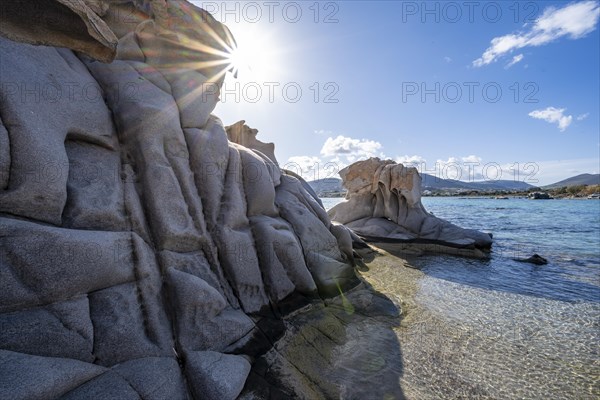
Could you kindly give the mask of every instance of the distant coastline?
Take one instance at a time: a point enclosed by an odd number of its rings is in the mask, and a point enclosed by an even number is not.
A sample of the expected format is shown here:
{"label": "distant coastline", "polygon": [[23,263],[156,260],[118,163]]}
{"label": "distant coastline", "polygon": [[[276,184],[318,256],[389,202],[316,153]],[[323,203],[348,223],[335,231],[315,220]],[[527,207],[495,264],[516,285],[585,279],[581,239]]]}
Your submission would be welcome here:
{"label": "distant coastline", "polygon": [[[492,197],[528,198],[534,192],[544,193],[555,199],[585,199],[590,196],[600,193],[600,175],[583,174],[569,178],[553,184],[538,187],[519,181],[500,181],[466,182],[454,180],[445,180],[436,178],[426,174],[422,174],[423,179],[422,192],[422,197],[472,197],[481,198]],[[308,182],[319,197],[337,198],[346,197],[346,190],[342,187],[341,178],[326,178]]]}
{"label": "distant coastline", "polygon": [[[517,198],[528,198],[531,194],[536,192],[547,193],[553,199],[588,199],[588,196],[600,193],[600,185],[589,186],[585,185],[577,186],[565,187],[554,189],[545,190],[541,188],[533,188],[526,191],[514,191],[500,190],[480,192],[481,191],[466,191],[434,190],[423,189],[422,197],[454,197],[477,198],[486,198],[497,199],[498,197]],[[315,190],[318,196],[324,198],[342,198],[346,196],[346,191],[329,191]]]}

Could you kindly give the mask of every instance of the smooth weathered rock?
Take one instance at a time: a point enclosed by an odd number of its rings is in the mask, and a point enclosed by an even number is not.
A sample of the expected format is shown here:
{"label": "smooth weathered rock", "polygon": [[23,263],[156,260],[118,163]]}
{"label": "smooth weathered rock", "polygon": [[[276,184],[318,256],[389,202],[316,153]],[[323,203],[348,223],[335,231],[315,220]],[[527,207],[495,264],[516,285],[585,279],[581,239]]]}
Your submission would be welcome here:
{"label": "smooth weathered rock", "polygon": [[275,218],[264,216],[257,216],[250,219],[254,236],[262,239],[257,244],[257,252],[266,289],[272,302],[277,303],[295,291],[307,295],[314,295],[318,289],[308,269],[303,255],[301,246],[290,225],[281,218]]}
{"label": "smooth weathered rock", "polygon": [[[0,190],[0,211],[57,225],[61,225],[63,212],[67,198],[67,184],[69,173],[69,160],[65,146],[66,138],[113,150],[115,131],[110,112],[102,98],[100,87],[87,69],[70,50],[16,43],[0,37],[0,52],[2,56],[0,71],[2,82],[0,86],[0,113],[4,127],[8,130],[10,161],[9,181],[6,190]],[[103,170],[100,174],[111,173]]]}
{"label": "smooth weathered rock", "polygon": [[243,185],[240,178],[243,170],[239,150],[234,147],[230,147],[229,161],[224,186],[224,192],[221,210],[215,230],[215,235],[222,267],[229,278],[235,293],[245,311],[250,312],[257,312],[268,304],[262,281],[252,233],[250,227],[248,217],[246,213],[247,207]]}
{"label": "smooth weathered rock", "polygon": [[187,156],[186,146],[178,115],[176,103],[171,94],[165,92],[148,80],[143,78],[146,73],[154,74],[152,66],[147,65],[143,76],[131,65],[124,61],[116,61],[108,65],[96,62],[90,63],[90,69],[102,86],[108,91],[112,87],[125,87],[130,82],[136,82],[136,91],[140,97],[143,92],[143,98],[135,99],[120,93],[115,93],[108,97],[108,104],[114,113],[116,122],[120,129],[120,139],[142,186],[142,201],[148,216],[150,228],[161,249],[186,252],[200,249],[201,235],[201,226],[194,219],[202,210],[194,210],[190,213],[190,205],[186,202],[184,185],[181,181],[189,177],[178,173],[177,160]]}
{"label": "smooth weathered rock", "polygon": [[[273,145],[257,141],[254,130],[242,125],[244,134],[228,134],[220,119],[212,115],[229,62],[227,58],[235,44],[227,28],[204,11],[187,2],[166,0],[110,1],[82,0],[68,3],[77,11],[92,10],[83,20],[46,39],[60,48],[19,43],[0,37],[0,117],[0,398],[201,398],[235,398],[244,386],[252,360],[262,355],[287,332],[282,317],[311,303],[321,304],[317,296],[333,296],[356,284],[349,231],[331,223],[318,198],[304,181],[278,168]],[[116,60],[106,65],[95,47],[80,47],[89,39],[75,34],[87,20],[93,27],[98,16],[119,39]],[[47,1],[47,6],[64,7],[65,1]],[[12,37],[37,43],[35,37]]]}
{"label": "smooth weathered rock", "polygon": [[429,245],[438,245],[435,249],[443,252],[446,248],[472,249],[478,254],[482,254],[478,249],[488,250],[492,243],[491,235],[471,229],[464,229],[434,216],[426,211],[421,202],[421,178],[416,168],[403,166],[390,160],[383,161],[377,158],[371,158],[367,160],[357,162],[340,171],[344,186],[348,190],[346,200],[329,210],[329,215],[332,220],[344,224],[365,239],[378,242],[411,242]]}
{"label": "smooth weathered rock", "polygon": [[96,365],[76,360],[64,358],[43,357],[4,350],[0,350],[0,399],[46,399],[57,398],[74,388],[105,372],[106,368]]}
{"label": "smooth weathered rock", "polygon": [[160,321],[154,326],[149,322],[146,313],[151,306],[143,303],[138,299],[139,291],[138,285],[144,285],[144,281],[115,286],[90,294],[90,315],[94,324],[96,340],[94,346],[94,352],[100,365],[111,366],[123,361],[146,356],[166,356],[171,354],[172,344],[169,335],[168,320]]}
{"label": "smooth weathered rock", "polygon": [[[267,164],[258,154],[241,146],[235,146],[239,152],[241,164],[243,168],[240,172],[240,176],[242,181],[247,205],[246,215],[250,217],[257,215],[276,216],[277,212],[275,205],[275,187],[280,184],[280,174],[278,168],[271,163]],[[277,168],[277,173],[272,172]]]}
{"label": "smooth weathered rock", "polygon": [[87,399],[110,400],[114,399],[127,400],[142,400],[142,398],[128,382],[118,374],[112,371],[108,371],[103,374],[83,384],[60,398],[63,400],[82,400]]}
{"label": "smooth weathered rock", "polygon": [[262,142],[255,138],[257,137],[258,130],[249,127],[244,120],[241,120],[232,125],[226,127],[228,137],[230,141],[237,143],[245,147],[252,149],[261,153],[268,157],[273,162],[277,164],[277,162],[274,152],[274,144]]}
{"label": "smooth weathered rock", "polygon": [[185,365],[186,375],[192,387],[193,395],[197,398],[201,398],[209,400],[234,400],[241,392],[243,388],[251,367],[249,362],[244,357],[233,355],[228,355],[210,351],[192,352],[186,354],[186,363]]}
{"label": "smooth weathered rock", "polygon": [[124,379],[139,395],[143,400],[160,400],[164,399],[175,400],[188,400],[187,389],[176,358],[153,357],[132,360],[118,365],[112,368],[113,371]]}
{"label": "smooth weathered rock", "polygon": [[211,116],[204,129],[194,128],[184,129],[186,140],[191,150],[189,158],[199,196],[201,197],[206,225],[209,230],[216,229],[223,195],[229,157],[229,143],[222,124],[218,118]]}
{"label": "smooth weathered rock", "polygon": [[169,251],[162,251],[159,256],[160,262],[164,270],[171,268],[190,274],[201,279],[218,291],[221,295],[227,299],[230,304],[234,301],[233,306],[239,308],[235,302],[236,300],[228,283],[223,277],[216,276],[220,271],[215,272],[211,269],[211,265],[202,251],[186,253],[180,253]]}
{"label": "smooth weathered rock", "polygon": [[30,307],[52,303],[135,280],[132,235],[128,232],[89,231],[58,228],[20,220],[0,217],[0,280],[2,287],[0,294],[0,312],[8,312]]}
{"label": "smooth weathered rock", "polygon": [[327,217],[324,210],[306,191],[297,178],[285,175],[281,179],[281,184],[277,189],[276,202],[279,206],[281,215],[293,228],[301,244],[306,262],[320,293],[326,297],[336,295],[358,283],[350,260],[346,259],[340,250],[337,239],[323,222]]}
{"label": "smooth weathered rock", "polygon": [[95,357],[93,353],[94,331],[89,311],[89,302],[87,296],[82,296],[68,301],[13,312],[0,314],[0,348],[12,351],[49,357],[69,358],[91,363],[95,361]]}
{"label": "smooth weathered rock", "polygon": [[167,271],[167,281],[174,308],[175,317],[180,345],[184,348],[190,350],[221,350],[238,340],[254,328],[254,324],[243,312],[230,309],[226,301],[220,293],[206,282],[200,278],[172,268]]}
{"label": "smooth weathered rock", "polygon": [[[117,231],[128,230],[128,224],[124,202],[123,183],[121,179],[121,164],[118,152],[77,140],[67,140],[65,144],[68,160],[67,200],[63,213],[63,226],[70,228],[80,228]],[[119,147],[115,135],[112,139],[115,150]]]}

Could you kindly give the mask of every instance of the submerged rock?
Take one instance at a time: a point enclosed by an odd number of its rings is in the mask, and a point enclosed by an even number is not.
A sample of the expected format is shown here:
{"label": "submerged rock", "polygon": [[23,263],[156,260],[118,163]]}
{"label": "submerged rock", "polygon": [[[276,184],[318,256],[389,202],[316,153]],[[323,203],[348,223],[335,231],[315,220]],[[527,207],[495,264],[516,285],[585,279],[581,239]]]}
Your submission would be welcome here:
{"label": "submerged rock", "polygon": [[347,190],[346,200],[331,208],[328,213],[333,221],[343,224],[368,241],[392,244],[413,244],[426,250],[451,253],[481,255],[481,250],[488,250],[492,244],[492,239],[489,234],[474,230],[461,228],[427,212],[421,202],[421,178],[416,168],[403,166],[390,160],[383,161],[378,158],[371,158],[367,160],[357,162],[339,171],[344,186]]}
{"label": "submerged rock", "polygon": [[539,265],[544,265],[548,263],[547,259],[537,254],[533,254],[533,255],[527,258],[516,258],[513,260],[520,262],[529,263]]}
{"label": "submerged rock", "polygon": [[401,349],[394,331],[399,326],[400,308],[389,299],[375,292],[368,285],[362,284],[349,292],[328,301],[323,305],[314,305],[304,312],[289,316],[284,319],[287,327],[286,335],[276,343],[274,347],[255,362],[240,398],[245,400],[256,399],[401,399],[405,398],[399,383],[403,367]]}

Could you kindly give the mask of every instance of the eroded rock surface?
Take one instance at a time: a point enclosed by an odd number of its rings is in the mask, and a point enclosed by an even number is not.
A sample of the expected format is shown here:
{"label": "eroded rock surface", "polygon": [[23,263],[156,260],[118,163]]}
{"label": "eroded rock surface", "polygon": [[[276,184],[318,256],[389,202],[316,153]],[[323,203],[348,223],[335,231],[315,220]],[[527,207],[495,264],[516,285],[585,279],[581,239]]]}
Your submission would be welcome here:
{"label": "eroded rock surface", "polygon": [[[243,390],[253,360],[266,352],[285,332],[282,316],[309,303],[323,304],[324,299],[357,285],[347,239],[331,222],[315,196],[300,179],[279,169],[270,150],[228,135],[221,121],[212,114],[228,64],[226,56],[235,44],[227,29],[204,11],[184,1],[97,2],[84,0],[71,3],[91,9],[118,39],[116,60],[109,64],[76,54],[70,49],[27,44],[0,37],[0,278],[0,398],[47,398],[182,398],[233,399]],[[57,35],[50,43],[98,56]]]}
{"label": "eroded rock surface", "polygon": [[278,163],[275,156],[273,143],[266,143],[256,139],[258,130],[249,127],[244,120],[241,120],[232,125],[226,127],[228,137],[230,141],[237,143],[261,153],[266,156],[270,160],[276,164]]}
{"label": "eroded rock surface", "polygon": [[421,203],[421,178],[416,168],[403,166],[390,160],[383,161],[378,158],[372,158],[357,162],[339,171],[344,186],[347,190],[346,199],[329,210],[329,215],[333,221],[343,224],[367,240],[394,244],[417,243],[426,249],[444,252],[457,252],[461,254],[460,250],[474,250],[473,255],[481,254],[479,250],[488,250],[491,246],[492,240],[489,234],[470,229],[464,229],[428,213]]}

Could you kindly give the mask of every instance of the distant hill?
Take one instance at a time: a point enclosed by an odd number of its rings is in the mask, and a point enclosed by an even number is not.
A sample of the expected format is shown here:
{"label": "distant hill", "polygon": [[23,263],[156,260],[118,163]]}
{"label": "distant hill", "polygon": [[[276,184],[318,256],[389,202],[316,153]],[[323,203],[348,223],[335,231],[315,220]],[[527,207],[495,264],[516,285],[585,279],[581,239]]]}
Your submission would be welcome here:
{"label": "distant hill", "polygon": [[316,194],[320,196],[325,193],[338,193],[346,190],[342,187],[342,180],[339,178],[325,178],[308,182],[313,189],[316,193]]}
{"label": "distant hill", "polygon": [[421,174],[422,180],[422,188],[425,190],[466,190],[489,191],[505,190],[508,191],[517,191],[526,190],[535,187],[525,182],[510,180],[503,180],[470,182],[448,179],[443,179],[427,174]]}
{"label": "distant hill", "polygon": [[[499,190],[514,191],[528,190],[534,186],[524,182],[509,180],[486,181],[476,182],[466,182],[457,180],[443,179],[427,174],[421,174],[422,180],[422,190],[441,191],[441,190],[458,191],[466,190],[489,191],[495,191]],[[338,178],[326,178],[308,182],[318,195],[322,193],[342,192],[346,190],[342,186],[342,181]]]}
{"label": "distant hill", "polygon": [[581,174],[576,176],[560,181],[550,185],[544,186],[544,188],[549,189],[557,188],[574,186],[583,185],[600,185],[600,174]]}

